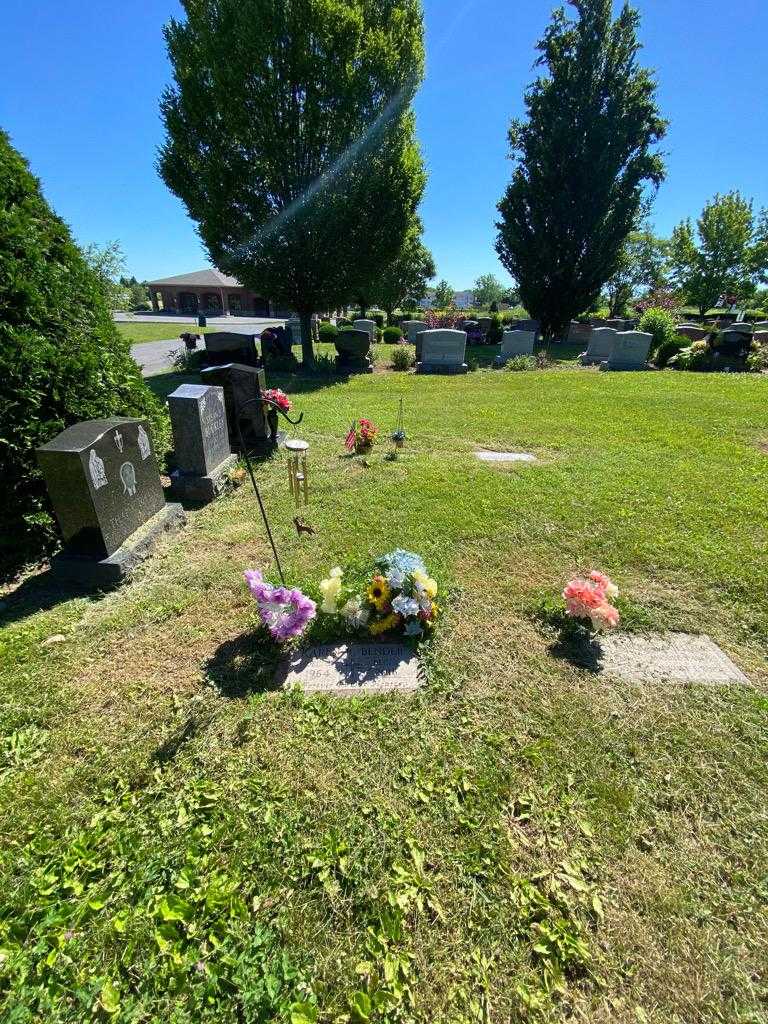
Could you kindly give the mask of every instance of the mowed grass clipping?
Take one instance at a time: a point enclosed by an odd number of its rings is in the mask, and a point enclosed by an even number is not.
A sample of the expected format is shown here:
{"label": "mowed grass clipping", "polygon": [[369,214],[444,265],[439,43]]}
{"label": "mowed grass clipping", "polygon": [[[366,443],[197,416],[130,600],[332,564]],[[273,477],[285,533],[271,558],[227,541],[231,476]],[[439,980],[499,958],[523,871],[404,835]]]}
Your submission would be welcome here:
{"label": "mowed grass clipping", "polygon": [[[168,541],[132,584],[106,597],[59,599],[31,581],[3,607],[0,800],[3,834],[0,922],[0,1008],[14,1021],[406,1021],[762,1021],[766,1010],[766,702],[768,622],[767,381],[746,375],[622,374],[556,369],[521,373],[482,371],[457,379],[381,373],[340,382],[270,378],[292,389],[309,449],[312,539],[295,534],[282,453],[260,465],[258,474],[288,577],[312,593],[333,565],[362,565],[395,546],[418,551],[440,583],[446,613],[435,638],[422,650],[428,684],[417,696],[337,700],[273,692],[242,570],[273,569],[252,493],[246,488],[192,515],[186,532]],[[639,686],[606,679],[564,661],[533,613],[544,595],[558,594],[570,572],[594,567],[611,572],[633,612],[630,626],[709,633],[752,679],[754,687]],[[342,439],[351,421],[364,415],[380,425],[383,443],[366,460],[345,458]],[[534,452],[536,465],[487,466],[473,458],[476,447]],[[402,397],[408,442],[398,461],[383,460]]]}

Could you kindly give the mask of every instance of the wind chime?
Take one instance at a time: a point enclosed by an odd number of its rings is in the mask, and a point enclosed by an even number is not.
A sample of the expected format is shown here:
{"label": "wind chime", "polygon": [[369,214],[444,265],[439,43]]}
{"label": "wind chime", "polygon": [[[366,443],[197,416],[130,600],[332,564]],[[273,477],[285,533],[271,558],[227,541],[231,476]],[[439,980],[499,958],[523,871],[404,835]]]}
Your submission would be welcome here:
{"label": "wind chime", "polygon": [[301,506],[303,497],[304,506],[309,504],[308,487],[307,454],[310,445],[305,441],[297,439],[285,441],[285,448],[288,453],[288,472],[289,488],[297,507]]}

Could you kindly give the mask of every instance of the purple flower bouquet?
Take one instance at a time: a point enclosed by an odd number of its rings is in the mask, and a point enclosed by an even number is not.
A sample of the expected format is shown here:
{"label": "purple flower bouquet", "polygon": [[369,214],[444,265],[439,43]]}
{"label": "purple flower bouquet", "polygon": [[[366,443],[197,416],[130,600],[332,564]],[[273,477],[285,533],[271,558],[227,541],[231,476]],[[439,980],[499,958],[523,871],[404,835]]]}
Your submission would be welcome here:
{"label": "purple flower bouquet", "polygon": [[248,587],[257,603],[259,615],[264,625],[276,641],[281,642],[301,635],[310,621],[316,616],[316,605],[313,601],[296,588],[290,589],[284,586],[276,587],[266,582],[259,570],[248,570],[244,574]]}

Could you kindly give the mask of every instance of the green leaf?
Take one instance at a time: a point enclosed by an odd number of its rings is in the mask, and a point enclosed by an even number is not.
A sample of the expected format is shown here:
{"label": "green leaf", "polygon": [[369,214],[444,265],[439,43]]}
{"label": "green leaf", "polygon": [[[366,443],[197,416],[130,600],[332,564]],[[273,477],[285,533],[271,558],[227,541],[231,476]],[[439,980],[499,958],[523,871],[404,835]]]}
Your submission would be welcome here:
{"label": "green leaf", "polygon": [[120,1009],[120,993],[116,986],[108,979],[102,987],[100,994],[100,1002],[103,1009],[111,1015],[118,1013]]}
{"label": "green leaf", "polygon": [[372,1005],[370,997],[365,992],[357,991],[352,996],[350,1000],[351,1019],[356,1024],[360,1024],[370,1020],[370,1016],[372,1009]]}
{"label": "green leaf", "polygon": [[318,1010],[316,1005],[305,1002],[294,1002],[291,1007],[291,1012],[290,1020],[291,1024],[315,1024],[318,1018]]}
{"label": "green leaf", "polygon": [[174,921],[182,921],[187,924],[194,918],[194,910],[191,904],[171,892],[165,896],[161,901],[158,908],[162,920],[167,922]]}

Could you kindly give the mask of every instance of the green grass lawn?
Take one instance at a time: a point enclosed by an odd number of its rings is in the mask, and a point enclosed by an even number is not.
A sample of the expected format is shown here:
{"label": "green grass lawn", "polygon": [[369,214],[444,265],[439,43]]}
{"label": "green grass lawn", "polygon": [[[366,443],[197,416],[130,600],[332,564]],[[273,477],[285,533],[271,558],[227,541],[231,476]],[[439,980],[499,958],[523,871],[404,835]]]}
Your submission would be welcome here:
{"label": "green grass lawn", "polygon": [[[318,581],[335,565],[363,565],[398,545],[421,553],[442,587],[445,616],[423,651],[427,685],[416,696],[337,700],[273,692],[242,569],[273,569],[252,493],[246,487],[191,516],[129,586],[102,598],[56,597],[32,581],[7,605],[0,643],[0,817],[0,1017],[13,1022],[368,1022],[750,1022],[766,1020],[766,980],[768,533],[768,381],[757,376],[673,373],[609,374],[561,367],[539,372],[479,372],[455,378],[379,373],[343,381],[269,378],[293,391],[309,443],[312,539],[296,537],[282,453],[261,464],[258,475],[289,581],[316,594]],[[630,686],[570,663],[535,614],[543,595],[557,595],[571,572],[594,567],[608,571],[622,587],[628,627],[707,632],[751,678],[755,687]],[[403,397],[408,445],[398,460],[344,458],[342,439],[353,417],[367,416],[389,433]],[[535,452],[540,463],[501,468],[478,463],[475,446]],[[152,385],[165,394],[183,378],[166,375]]]}
{"label": "green grass lawn", "polygon": [[116,326],[121,335],[132,344],[174,339],[179,338],[183,332],[193,332],[199,334],[220,330],[222,327],[210,326],[200,328],[193,324],[170,321],[165,323],[137,322],[116,322]]}

